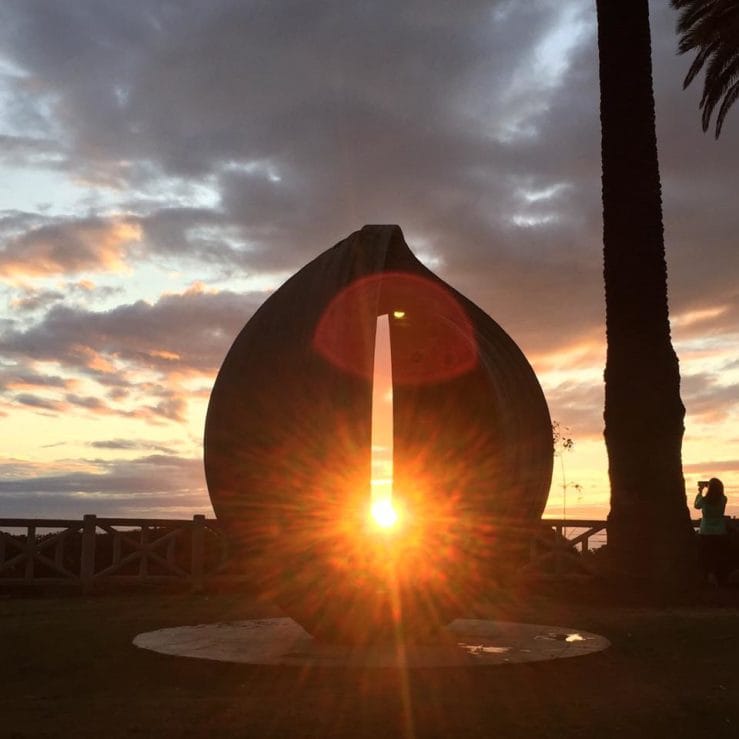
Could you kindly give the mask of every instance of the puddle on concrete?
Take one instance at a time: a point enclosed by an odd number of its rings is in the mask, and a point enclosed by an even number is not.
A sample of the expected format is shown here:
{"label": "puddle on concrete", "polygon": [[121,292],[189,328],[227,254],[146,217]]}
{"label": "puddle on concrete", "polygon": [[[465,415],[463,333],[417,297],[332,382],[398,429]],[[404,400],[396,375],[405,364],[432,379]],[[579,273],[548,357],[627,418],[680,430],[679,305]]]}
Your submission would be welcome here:
{"label": "puddle on concrete", "polygon": [[481,644],[477,645],[458,642],[458,646],[473,655],[492,654],[502,654],[510,651],[511,647],[500,647]]}
{"label": "puddle on concrete", "polygon": [[584,641],[585,637],[578,633],[547,633],[538,635],[534,638],[538,639],[542,639],[566,642],[570,643]]}

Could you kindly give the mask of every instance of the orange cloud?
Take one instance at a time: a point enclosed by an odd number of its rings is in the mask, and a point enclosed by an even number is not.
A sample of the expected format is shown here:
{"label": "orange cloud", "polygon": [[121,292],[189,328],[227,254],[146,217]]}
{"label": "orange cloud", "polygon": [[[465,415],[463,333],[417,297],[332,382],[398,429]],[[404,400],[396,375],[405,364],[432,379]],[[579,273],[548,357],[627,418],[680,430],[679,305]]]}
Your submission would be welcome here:
{"label": "orange cloud", "polygon": [[176,361],[181,359],[181,355],[175,352],[168,351],[164,350],[152,350],[148,353],[151,357],[156,358],[172,361]]}
{"label": "orange cloud", "polygon": [[87,271],[123,271],[126,267],[126,259],[131,245],[142,240],[142,227],[133,219],[121,216],[107,219],[92,218],[52,222],[33,229],[9,239],[0,251],[0,276],[10,281]]}
{"label": "orange cloud", "polygon": [[596,337],[586,337],[550,352],[538,353],[530,353],[529,360],[538,374],[556,371],[581,369],[595,366],[602,367],[605,361],[605,336]]}
{"label": "orange cloud", "polygon": [[79,345],[73,348],[74,351],[85,358],[84,365],[89,369],[99,373],[108,374],[114,373],[117,369],[114,364],[101,353],[84,345]]}
{"label": "orange cloud", "polygon": [[728,312],[729,306],[723,305],[710,308],[702,309],[688,310],[671,317],[670,322],[673,327],[681,328],[685,328],[717,318]]}

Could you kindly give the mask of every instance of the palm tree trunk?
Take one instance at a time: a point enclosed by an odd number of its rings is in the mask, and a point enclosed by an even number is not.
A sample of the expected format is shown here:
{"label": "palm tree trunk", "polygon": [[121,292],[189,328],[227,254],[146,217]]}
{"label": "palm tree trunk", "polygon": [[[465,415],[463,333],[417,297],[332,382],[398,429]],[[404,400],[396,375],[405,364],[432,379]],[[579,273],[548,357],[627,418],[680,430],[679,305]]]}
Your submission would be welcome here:
{"label": "palm tree trunk", "polygon": [[680,397],[678,360],[671,344],[667,297],[667,283],[652,82],[648,0],[596,0],[601,94],[602,157],[602,189],[604,220],[604,271],[606,299],[607,358],[605,374],[605,438],[608,451],[611,498],[608,547],[614,567],[624,575],[651,584],[673,586],[694,571],[694,536],[686,503],[681,457],[684,411]]}

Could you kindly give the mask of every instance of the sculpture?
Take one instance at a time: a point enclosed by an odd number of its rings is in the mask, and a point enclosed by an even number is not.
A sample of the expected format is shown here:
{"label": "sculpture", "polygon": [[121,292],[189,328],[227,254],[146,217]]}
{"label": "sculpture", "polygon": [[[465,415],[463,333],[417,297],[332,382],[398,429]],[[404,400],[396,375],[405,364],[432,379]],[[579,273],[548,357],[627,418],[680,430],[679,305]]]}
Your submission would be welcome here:
{"label": "sculpture", "polygon": [[[398,226],[365,226],[313,260],[270,296],[238,335],[221,367],[210,398],[205,430],[205,469],[213,507],[259,587],[316,638],[350,642],[422,638],[456,616],[462,616],[509,560],[519,556],[516,534],[538,522],[545,504],[553,469],[551,424],[543,393],[530,365],[511,338],[485,313],[423,266],[409,250]],[[394,426],[394,491],[404,513],[402,525],[392,532],[379,532],[368,521],[372,367],[377,316],[390,315]]]}

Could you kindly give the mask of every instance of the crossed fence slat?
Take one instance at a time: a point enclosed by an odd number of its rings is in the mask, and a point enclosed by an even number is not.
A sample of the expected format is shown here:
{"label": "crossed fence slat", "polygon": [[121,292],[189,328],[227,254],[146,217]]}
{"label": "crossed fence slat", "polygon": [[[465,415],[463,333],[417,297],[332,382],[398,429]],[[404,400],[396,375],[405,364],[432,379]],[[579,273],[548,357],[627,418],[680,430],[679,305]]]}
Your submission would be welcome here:
{"label": "crossed fence slat", "polygon": [[[111,565],[100,571],[94,573],[94,577],[103,577],[119,571],[128,564],[137,560],[140,564],[139,575],[144,578],[148,573],[147,565],[149,560],[154,561],[168,571],[180,577],[187,577],[189,573],[178,565],[175,561],[175,544],[183,529],[175,528],[150,542],[146,540],[146,534],[149,529],[146,525],[142,526],[140,541],[136,541],[107,523],[99,522],[97,526],[113,536],[113,561]],[[121,546],[123,542],[129,544],[134,550],[125,557],[121,557]],[[166,559],[158,554],[155,549],[167,543]]]}
{"label": "crossed fence slat", "polygon": [[[48,537],[40,539],[36,537],[36,529],[47,522],[34,520],[27,522],[25,542],[18,541],[7,533],[0,531],[0,573],[13,569],[18,564],[25,563],[24,576],[25,581],[34,579],[36,562],[42,564],[65,578],[73,578],[77,575],[63,565],[64,547],[66,539],[81,528],[81,522],[60,522],[68,525],[61,531]],[[14,556],[6,559],[6,552],[8,544],[19,552]],[[53,559],[47,557],[43,550],[54,548]],[[59,522],[48,522],[52,524]]]}

